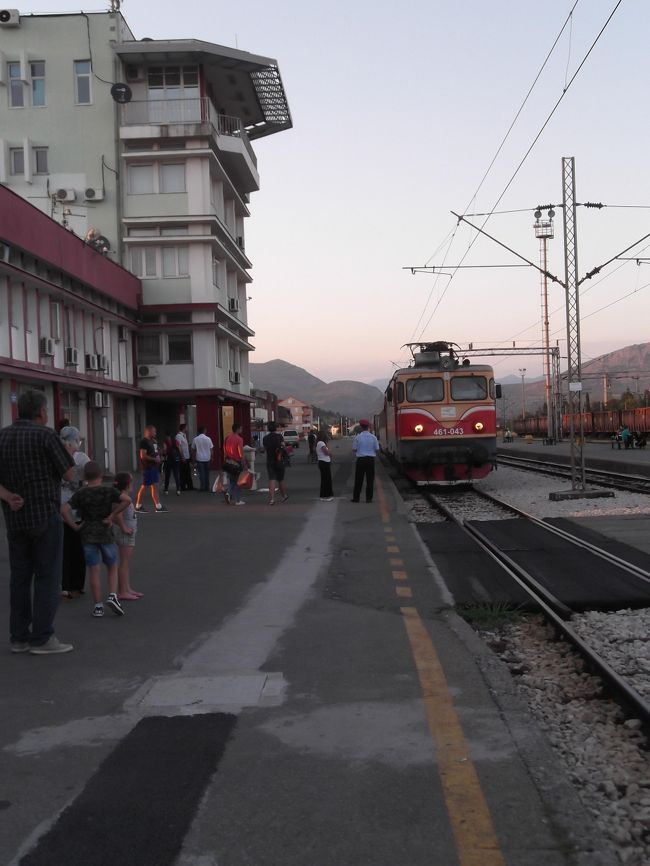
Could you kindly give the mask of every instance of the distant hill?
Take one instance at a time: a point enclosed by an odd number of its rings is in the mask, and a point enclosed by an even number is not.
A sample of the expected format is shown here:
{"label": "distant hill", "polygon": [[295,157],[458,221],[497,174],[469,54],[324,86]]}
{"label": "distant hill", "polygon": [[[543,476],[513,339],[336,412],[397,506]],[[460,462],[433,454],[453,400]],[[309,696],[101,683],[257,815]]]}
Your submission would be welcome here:
{"label": "distant hill", "polygon": [[276,359],[265,363],[250,363],[249,368],[251,381],[254,387],[276,393],[280,399],[289,396],[293,396],[310,404],[319,406],[345,416],[356,419],[365,416],[371,416],[378,412],[383,403],[383,394],[378,388],[361,382],[346,380],[326,383],[299,367],[280,359]]}
{"label": "distant hill", "polygon": [[[602,402],[604,394],[604,381],[606,375],[608,383],[608,399],[620,397],[626,391],[642,394],[650,387],[650,343],[641,343],[622,348],[582,363],[582,377],[584,393],[589,395],[591,402]],[[534,412],[542,408],[545,400],[544,379],[537,378],[533,380],[525,379],[526,408],[528,412]],[[522,398],[521,380],[516,384],[507,384],[512,378],[498,379],[503,385],[504,396],[513,413],[521,412]],[[566,380],[564,380],[562,390],[566,392]],[[566,370],[562,370],[562,375],[566,376]]]}

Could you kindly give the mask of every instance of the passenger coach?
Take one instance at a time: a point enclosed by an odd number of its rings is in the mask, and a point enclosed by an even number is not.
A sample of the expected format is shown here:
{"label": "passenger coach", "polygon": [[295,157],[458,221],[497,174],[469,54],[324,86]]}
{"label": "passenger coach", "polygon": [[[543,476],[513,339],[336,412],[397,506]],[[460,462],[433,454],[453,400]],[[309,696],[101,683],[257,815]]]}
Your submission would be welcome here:
{"label": "passenger coach", "polygon": [[496,415],[495,400],[501,387],[495,385],[492,367],[485,365],[474,365],[467,359],[459,360],[460,348],[450,342],[407,344],[413,356],[411,366],[395,371],[385,393],[384,407],[375,420],[375,426],[383,451],[396,462],[408,477],[421,484],[434,483],[451,484],[483,478],[492,470],[496,461]]}

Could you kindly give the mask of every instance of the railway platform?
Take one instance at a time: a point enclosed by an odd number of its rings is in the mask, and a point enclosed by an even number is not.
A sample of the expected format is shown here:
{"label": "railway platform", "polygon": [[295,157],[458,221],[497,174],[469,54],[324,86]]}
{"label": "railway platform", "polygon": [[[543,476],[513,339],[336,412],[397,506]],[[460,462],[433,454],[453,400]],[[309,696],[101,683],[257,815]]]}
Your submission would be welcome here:
{"label": "railway platform", "polygon": [[[334,502],[318,501],[318,471],[299,448],[287,477],[290,500],[269,508],[263,490],[246,495],[246,508],[227,507],[219,496],[197,493],[169,496],[169,512],[141,515],[133,564],[133,585],[146,594],[141,601],[128,603],[126,616],[93,620],[86,598],[61,603],[56,632],[76,650],[62,657],[0,654],[3,707],[0,721],[0,862],[9,866],[251,866],[610,866],[615,860],[580,803],[555,756],[520,701],[506,669],[456,613],[442,573],[429,556],[381,464],[378,468],[373,503],[350,503],[353,469],[350,441],[334,442]],[[0,543],[0,564],[8,573],[4,534]],[[6,624],[8,600],[6,589],[0,607]]]}

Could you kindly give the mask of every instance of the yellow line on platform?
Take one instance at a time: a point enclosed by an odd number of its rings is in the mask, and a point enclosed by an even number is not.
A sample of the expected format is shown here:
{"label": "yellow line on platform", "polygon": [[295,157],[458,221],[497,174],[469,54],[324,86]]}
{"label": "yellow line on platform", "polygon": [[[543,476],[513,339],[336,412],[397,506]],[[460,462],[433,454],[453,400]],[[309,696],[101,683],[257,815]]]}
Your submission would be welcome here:
{"label": "yellow line on platform", "polygon": [[400,551],[398,546],[396,545],[388,545],[386,548],[386,552],[389,553],[399,553]]}
{"label": "yellow line on platform", "polygon": [[[455,842],[459,866],[505,866],[488,805],[483,794],[477,772],[472,760],[439,657],[424,624],[415,607],[401,607],[401,612],[418,674],[428,727],[436,750],[436,761],[451,827]],[[383,523],[388,522],[388,505],[381,481],[376,486]],[[412,594],[408,586],[395,586],[397,597],[407,597]],[[393,579],[407,580],[407,571],[393,571]],[[403,565],[401,561],[390,559],[391,565]]]}
{"label": "yellow line on platform", "polygon": [[398,558],[389,558],[389,563],[391,567],[400,567],[404,565],[403,560]]}
{"label": "yellow line on platform", "polygon": [[460,866],[505,866],[490,814],[462,729],[439,658],[424,625],[415,608],[401,608],[420,682],[428,726],[436,748],[437,763],[452,830],[454,835]]}

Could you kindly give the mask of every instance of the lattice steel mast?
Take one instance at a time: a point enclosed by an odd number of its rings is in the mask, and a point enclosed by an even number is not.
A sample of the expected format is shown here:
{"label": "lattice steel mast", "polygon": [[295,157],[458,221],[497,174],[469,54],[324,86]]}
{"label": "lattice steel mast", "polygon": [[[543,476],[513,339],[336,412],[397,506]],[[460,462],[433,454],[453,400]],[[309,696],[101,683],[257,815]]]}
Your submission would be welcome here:
{"label": "lattice steel mast", "polygon": [[[584,421],[582,413],[582,389],[579,304],[575,176],[575,157],[562,158],[564,229],[565,277],[567,329],[567,353],[568,399],[570,419],[570,447],[572,486],[573,490],[585,490],[584,433]],[[579,437],[576,441],[575,426],[576,416],[579,420]]]}

